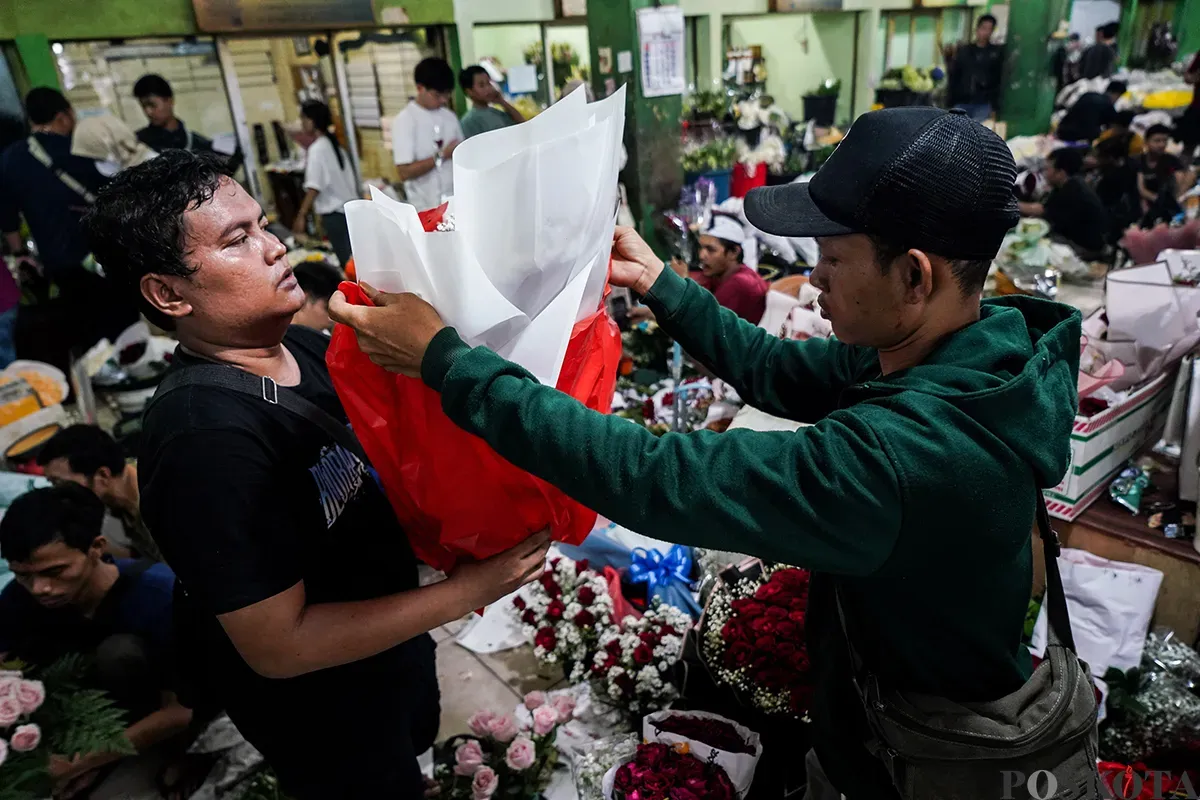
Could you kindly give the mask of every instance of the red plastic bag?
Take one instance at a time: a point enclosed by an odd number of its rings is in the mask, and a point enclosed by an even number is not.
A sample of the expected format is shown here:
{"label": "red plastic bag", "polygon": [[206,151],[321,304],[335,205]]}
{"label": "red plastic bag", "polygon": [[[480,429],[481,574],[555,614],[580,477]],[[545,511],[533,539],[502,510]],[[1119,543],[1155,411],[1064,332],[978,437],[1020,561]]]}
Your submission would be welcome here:
{"label": "red plastic bag", "polygon": [[[457,427],[441,409],[441,396],[416,379],[392,374],[375,365],[359,349],[354,331],[338,324],[327,352],[327,364],[335,387],[354,430],[379,477],[399,521],[405,527],[416,555],[429,565],[447,572],[457,561],[486,558],[516,545],[531,533],[549,526],[553,539],[579,545],[595,525],[595,514],[550,485],[522,471],[498,455],[481,439]],[[594,410],[609,413],[622,349],[619,329],[604,309],[574,326],[556,388]],[[344,283],[340,287],[351,304],[370,305],[356,284]]]}

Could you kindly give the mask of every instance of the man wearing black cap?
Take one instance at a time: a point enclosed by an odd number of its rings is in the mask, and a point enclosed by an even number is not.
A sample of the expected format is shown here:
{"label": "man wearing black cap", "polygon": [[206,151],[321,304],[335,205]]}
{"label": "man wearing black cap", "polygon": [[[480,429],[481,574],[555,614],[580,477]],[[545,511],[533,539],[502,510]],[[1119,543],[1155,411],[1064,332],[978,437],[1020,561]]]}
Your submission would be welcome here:
{"label": "man wearing black cap", "polygon": [[992,701],[1020,689],[1032,673],[1021,636],[1032,583],[1031,531],[1041,490],[1055,485],[1066,469],[1076,400],[1080,314],[1064,306],[1025,297],[980,301],[988,266],[1019,217],[1012,192],[1016,166],[1003,140],[965,116],[928,108],[902,108],[865,114],[810,183],[758,189],[746,198],[750,223],[774,235],[818,237],[823,255],[812,275],[835,340],[780,341],[721,308],[709,293],[665,267],[631,229],[617,230],[612,282],[643,294],[662,327],[713,373],[731,383],[748,403],[772,414],[814,424],[793,433],[744,430],[654,436],[646,430],[589,410],[484,348],[470,348],[422,301],[411,295],[375,295],[377,308],[352,307],[335,294],[330,316],[357,329],[360,347],[386,369],[421,377],[442,396],[445,413],[510,460],[622,525],[669,541],[742,552],[813,569],[806,635],[816,684],[810,797],[896,798],[887,770],[865,749],[866,718],[855,690],[835,597],[840,597],[853,647],[882,684],[957,701]]}

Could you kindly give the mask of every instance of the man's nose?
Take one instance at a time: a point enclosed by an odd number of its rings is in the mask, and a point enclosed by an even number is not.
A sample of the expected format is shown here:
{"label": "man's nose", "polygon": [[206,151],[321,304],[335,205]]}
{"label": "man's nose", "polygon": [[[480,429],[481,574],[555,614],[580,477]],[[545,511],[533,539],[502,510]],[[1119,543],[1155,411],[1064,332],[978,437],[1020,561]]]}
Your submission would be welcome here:
{"label": "man's nose", "polygon": [[44,578],[34,577],[31,592],[34,596],[47,596],[52,593],[52,589],[50,581]]}
{"label": "man's nose", "polygon": [[820,291],[825,292],[828,288],[826,271],[821,266],[817,266],[810,274],[809,279],[811,284]]}

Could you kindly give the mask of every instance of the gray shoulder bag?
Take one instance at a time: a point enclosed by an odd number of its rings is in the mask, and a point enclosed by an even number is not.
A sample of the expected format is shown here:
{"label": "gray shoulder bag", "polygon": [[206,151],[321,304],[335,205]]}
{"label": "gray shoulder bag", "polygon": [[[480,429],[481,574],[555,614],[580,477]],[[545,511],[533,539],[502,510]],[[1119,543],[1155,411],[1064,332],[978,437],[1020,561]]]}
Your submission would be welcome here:
{"label": "gray shoulder bag", "polygon": [[1097,704],[1088,667],[1075,654],[1067,607],[1057,562],[1060,545],[1039,494],[1036,519],[1044,548],[1047,585],[1048,641],[1045,657],[1027,683],[1014,693],[989,703],[959,703],[940,697],[900,691],[884,686],[863,662],[851,641],[839,591],[837,599],[838,611],[851,656],[855,688],[863,704],[871,733],[866,748],[885,765],[900,795],[907,800],[983,800],[988,797],[1009,800],[1089,800],[1103,796],[1097,768]]}

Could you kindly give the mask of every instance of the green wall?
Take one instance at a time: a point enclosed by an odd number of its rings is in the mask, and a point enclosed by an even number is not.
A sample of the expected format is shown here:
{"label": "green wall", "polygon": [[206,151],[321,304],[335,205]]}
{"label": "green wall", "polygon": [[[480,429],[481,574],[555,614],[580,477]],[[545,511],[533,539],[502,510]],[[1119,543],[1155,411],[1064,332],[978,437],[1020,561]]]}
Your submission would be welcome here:
{"label": "green wall", "polygon": [[536,23],[502,25],[476,25],[473,30],[474,46],[474,62],[486,56],[497,57],[506,68],[524,63],[524,51],[530,44],[541,43],[541,26]]}
{"label": "green wall", "polygon": [[851,13],[792,13],[736,18],[729,21],[730,44],[736,47],[754,45],[761,45],[768,72],[767,91],[786,112],[796,118],[802,118],[803,95],[813,90],[828,78],[840,79],[842,83],[837,119],[840,123],[851,118],[851,91],[855,70],[855,15]]}

